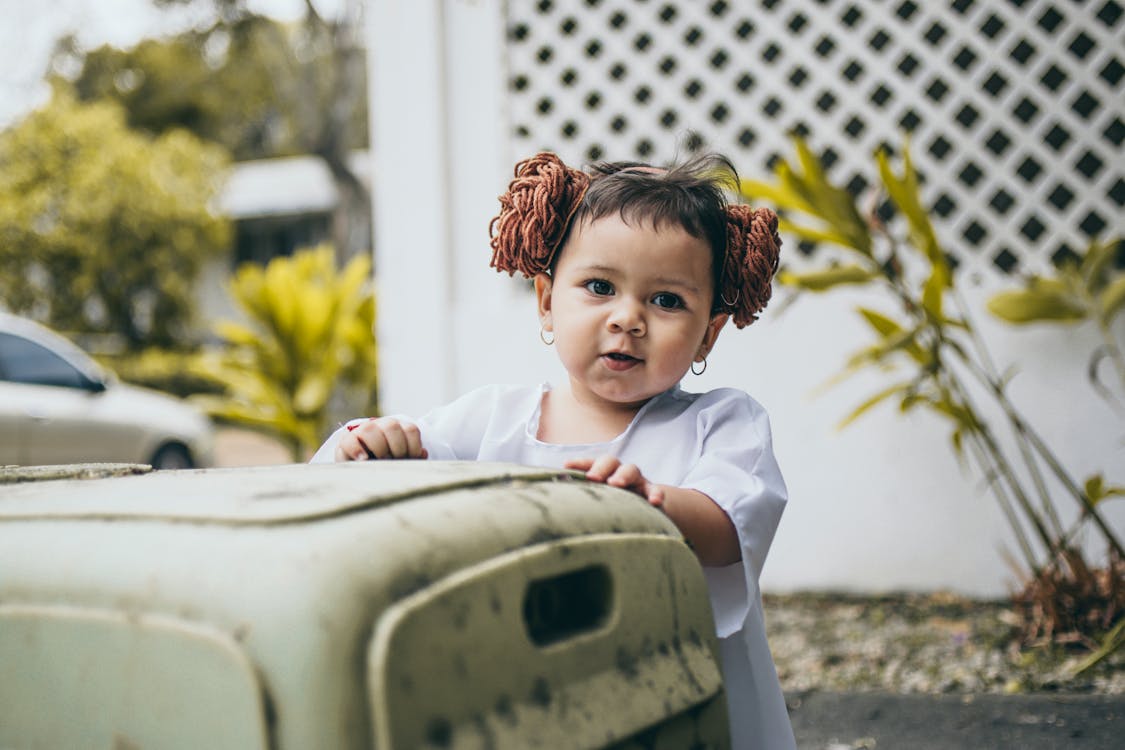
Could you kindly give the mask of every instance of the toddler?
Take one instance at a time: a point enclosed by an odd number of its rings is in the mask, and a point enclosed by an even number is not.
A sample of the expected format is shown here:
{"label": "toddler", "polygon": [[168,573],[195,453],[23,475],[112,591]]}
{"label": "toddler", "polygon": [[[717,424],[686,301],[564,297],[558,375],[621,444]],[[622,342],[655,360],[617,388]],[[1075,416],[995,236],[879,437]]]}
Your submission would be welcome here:
{"label": "toddler", "polygon": [[787,712],[766,639],[758,580],[786,501],[786,488],[772,452],[769,422],[764,409],[744,392],[728,388],[690,394],[678,385],[689,369],[699,374],[728,319],[740,328],[752,323],[768,301],[780,246],[774,212],[726,202],[724,189],[738,185],[731,162],[718,155],[703,155],[665,170],[637,163],[601,163],[585,172],[569,167],[553,154],[543,153],[520,163],[490,227],[493,268],[533,278],[543,343],[555,347],[568,378],[556,385],[483,387],[416,420],[394,417],[354,420],[334,433],[314,455],[313,462],[401,458],[496,461],[579,469],[591,480],[631,490],[662,510],[679,528],[704,567],[720,643],[734,748],[794,748]]}

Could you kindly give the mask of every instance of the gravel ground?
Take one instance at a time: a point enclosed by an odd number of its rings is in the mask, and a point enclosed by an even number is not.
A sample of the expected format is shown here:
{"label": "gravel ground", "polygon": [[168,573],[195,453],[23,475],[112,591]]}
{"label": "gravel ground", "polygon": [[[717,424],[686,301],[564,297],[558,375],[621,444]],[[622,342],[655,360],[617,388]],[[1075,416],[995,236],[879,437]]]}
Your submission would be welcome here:
{"label": "gravel ground", "polygon": [[945,594],[866,597],[835,594],[765,595],[767,633],[781,683],[787,693],[814,690],[847,692],[866,691],[907,694],[975,693],[1018,694],[1040,691],[1125,696],[1125,653],[1120,651],[1085,673],[1075,677],[1074,668],[1088,652],[1045,647],[1020,650],[1014,643],[1016,616],[1005,602],[973,600]]}

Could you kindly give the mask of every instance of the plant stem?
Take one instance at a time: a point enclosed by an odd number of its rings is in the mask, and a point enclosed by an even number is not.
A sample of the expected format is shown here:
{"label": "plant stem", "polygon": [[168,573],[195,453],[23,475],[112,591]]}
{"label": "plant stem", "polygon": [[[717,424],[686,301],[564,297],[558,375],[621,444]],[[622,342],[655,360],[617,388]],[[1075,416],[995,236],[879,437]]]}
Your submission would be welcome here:
{"label": "plant stem", "polygon": [[[987,348],[971,322],[971,314],[966,303],[957,289],[953,287],[951,294],[961,316],[966,324],[966,332],[980,362],[978,380],[981,373],[985,376],[985,385],[996,394],[1002,402],[1007,402],[1003,382]],[[1039,496],[1044,515],[1052,526],[1056,540],[1063,535],[1063,526],[1053,503],[1038,463],[1024,435],[1017,430],[1014,434],[1019,451]],[[972,365],[967,356],[963,358],[972,372]]]}
{"label": "plant stem", "polygon": [[1096,315],[1097,326],[1103,342],[1107,355],[1112,362],[1118,374],[1122,387],[1122,391],[1125,392],[1125,357],[1117,343],[1110,326],[1110,321],[1102,318],[1100,315]]}
{"label": "plant stem", "polygon": [[998,383],[994,382],[984,373],[975,368],[975,363],[967,361],[967,365],[973,370],[978,380],[991,389],[1016,432],[1029,442],[1072,497],[1077,501],[1085,515],[1091,519],[1102,533],[1108,544],[1121,556],[1125,557],[1122,545],[1085,492],[1068,473],[1051,450],[1030,425],[1026,423],[1015,409]]}
{"label": "plant stem", "polygon": [[987,482],[998,502],[1011,528],[1033,578],[1039,575],[1040,569],[1028,538],[1002,482],[998,470],[994,464],[990,465],[988,452],[979,436],[971,433],[970,444],[976,453],[975,458]]}
{"label": "plant stem", "polygon": [[977,411],[963,384],[948,368],[943,366],[946,374],[947,384],[968,413],[972,415],[973,424],[971,432],[979,437],[998,472],[1006,481],[1023,513],[1035,530],[1049,555],[1054,554],[1057,548],[1057,541],[1051,534],[1023,488],[1010,463],[985,422],[977,416]]}
{"label": "plant stem", "polygon": [[[935,336],[929,347],[933,360],[933,369],[930,375],[941,388],[943,374],[946,390],[955,394],[959,403],[970,416],[972,424],[967,426],[978,452],[978,461],[1010,524],[1033,575],[1037,575],[1039,570],[1030,544],[1004,489],[1005,483],[1049,554],[1053,554],[1058,545],[1028,497],[1005,455],[978,414],[964,386],[956,374],[945,362],[942,351],[945,347],[957,350],[945,333],[942,320],[932,320],[921,303],[915,300],[898,271],[897,264],[889,263],[877,266],[891,291],[899,300],[919,330],[928,329]],[[884,232],[890,247],[890,260],[896,260],[898,241],[894,236]],[[1044,504],[1049,502],[1043,492]]]}

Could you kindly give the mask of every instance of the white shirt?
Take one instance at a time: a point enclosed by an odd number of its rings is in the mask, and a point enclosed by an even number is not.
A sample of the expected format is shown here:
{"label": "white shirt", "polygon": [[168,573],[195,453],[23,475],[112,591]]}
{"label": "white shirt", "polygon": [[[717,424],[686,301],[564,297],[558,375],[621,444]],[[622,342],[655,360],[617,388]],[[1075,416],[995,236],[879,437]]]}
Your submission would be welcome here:
{"label": "white shirt", "polygon": [[[786,487],[773,454],[768,417],[764,409],[744,392],[726,388],[695,395],[675,387],[651,399],[641,408],[625,431],[609,442],[586,444],[551,444],[536,439],[542,398],[549,386],[491,386],[480,388],[416,420],[420,433],[430,459],[495,461],[560,468],[568,459],[614,455],[623,462],[636,464],[648,481],[700,491],[715,501],[731,517],[740,541],[742,561],[726,567],[704,567],[722,656],[734,748],[788,749],[796,746],[766,638],[759,586],[759,576],[787,499]],[[335,431],[310,460],[316,463],[333,461],[335,445],[346,428]]]}

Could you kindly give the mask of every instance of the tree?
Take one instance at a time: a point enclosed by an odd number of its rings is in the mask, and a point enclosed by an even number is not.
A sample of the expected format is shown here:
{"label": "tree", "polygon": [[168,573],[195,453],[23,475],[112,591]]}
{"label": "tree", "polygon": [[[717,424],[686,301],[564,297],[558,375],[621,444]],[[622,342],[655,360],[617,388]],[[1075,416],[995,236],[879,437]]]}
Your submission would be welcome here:
{"label": "tree", "polygon": [[207,35],[192,31],[166,39],[145,39],[127,51],[106,44],[83,54],[79,74],[70,82],[78,99],[89,102],[106,99],[116,101],[125,109],[130,127],[157,135],[173,128],[185,128],[199,137],[223,144],[237,161],[291,155],[300,151],[293,134],[296,126],[273,91],[269,71],[284,66],[290,70],[295,64],[286,45],[278,45],[273,38],[285,32],[266,20],[246,25],[227,46],[221,61],[212,61],[206,51]]}
{"label": "tree", "polygon": [[[224,143],[238,160],[301,153],[319,156],[330,169],[341,201],[334,217],[333,241],[342,260],[371,248],[370,193],[349,162],[350,151],[367,145],[366,63],[362,39],[362,0],[345,0],[338,15],[329,19],[319,12],[312,0],[306,0],[303,20],[289,27],[250,10],[244,0],[153,0],[157,6],[206,5],[214,12],[209,26],[166,40],[147,40],[128,52],[104,47],[82,56],[81,71],[73,82],[80,99],[113,98],[127,107],[131,124],[157,133],[173,127],[186,127],[199,136]],[[82,54],[71,47],[68,54]]]}
{"label": "tree", "polygon": [[229,157],[222,148],[204,143],[183,130],[171,130],[155,139],[127,128],[123,111],[113,103],[80,104],[66,93],[60,92],[45,106],[0,135],[0,299],[10,310],[30,315],[62,330],[118,334],[133,351],[148,346],[176,346],[189,328],[193,314],[193,283],[205,258],[229,246],[229,225],[209,209]]}

